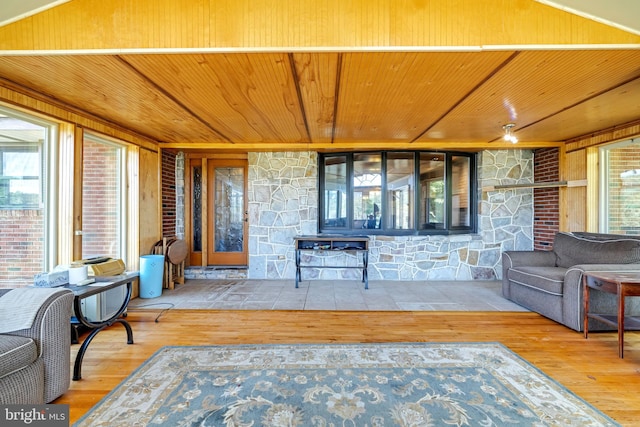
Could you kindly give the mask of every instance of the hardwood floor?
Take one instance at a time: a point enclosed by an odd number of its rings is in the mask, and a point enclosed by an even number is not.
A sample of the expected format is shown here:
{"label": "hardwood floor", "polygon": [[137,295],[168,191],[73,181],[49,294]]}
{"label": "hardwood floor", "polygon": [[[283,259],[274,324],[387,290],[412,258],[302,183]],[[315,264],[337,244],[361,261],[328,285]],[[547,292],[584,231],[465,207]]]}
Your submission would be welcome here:
{"label": "hardwood floor", "polygon": [[[625,359],[617,357],[617,333],[590,333],[588,341],[578,333],[534,313],[523,312],[370,312],[308,311],[256,311],[172,310],[162,315],[156,324],[157,310],[142,310],[129,313],[128,320],[133,328],[135,344],[127,346],[125,329],[117,324],[99,333],[88,348],[82,368],[82,381],[72,381],[70,390],[53,403],[70,403],[71,423],[75,422],[95,404],[161,347],[167,345],[213,345],[259,343],[440,342],[500,342],[570,390],[625,426],[637,426],[640,413],[640,333],[625,333]],[[72,348],[72,362],[79,347],[75,344]]]}

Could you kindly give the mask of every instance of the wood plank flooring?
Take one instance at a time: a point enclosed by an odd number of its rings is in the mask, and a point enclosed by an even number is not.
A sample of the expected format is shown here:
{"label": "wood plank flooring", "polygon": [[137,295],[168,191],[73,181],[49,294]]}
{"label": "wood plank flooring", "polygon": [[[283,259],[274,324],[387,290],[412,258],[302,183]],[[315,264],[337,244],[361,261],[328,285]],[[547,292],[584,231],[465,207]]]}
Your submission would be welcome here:
{"label": "wood plank flooring", "polygon": [[[579,396],[586,400],[624,426],[639,426],[640,420],[640,333],[625,333],[625,359],[617,357],[617,334],[613,332],[590,333],[588,341],[578,333],[534,313],[524,312],[385,312],[202,310],[172,310],[164,314],[155,322],[159,310],[137,310],[129,313],[128,318],[134,332],[134,345],[127,345],[125,329],[117,324],[99,333],[89,347],[84,359],[81,381],[72,381],[70,390],[53,403],[69,403],[72,424],[161,347],[167,345],[211,345],[265,343],[439,342],[500,342]],[[74,345],[71,352],[73,362],[79,345]]]}

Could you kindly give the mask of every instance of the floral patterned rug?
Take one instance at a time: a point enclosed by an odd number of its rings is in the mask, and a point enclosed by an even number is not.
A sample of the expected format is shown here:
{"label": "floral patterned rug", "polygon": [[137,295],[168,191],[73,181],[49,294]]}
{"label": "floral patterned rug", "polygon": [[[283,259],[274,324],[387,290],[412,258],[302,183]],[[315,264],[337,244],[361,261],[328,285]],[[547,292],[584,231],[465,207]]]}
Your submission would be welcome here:
{"label": "floral patterned rug", "polygon": [[75,424],[81,426],[167,425],[172,426],[440,426],[617,426],[615,422],[566,389],[499,343],[387,343],[383,344],[270,345],[163,347]]}

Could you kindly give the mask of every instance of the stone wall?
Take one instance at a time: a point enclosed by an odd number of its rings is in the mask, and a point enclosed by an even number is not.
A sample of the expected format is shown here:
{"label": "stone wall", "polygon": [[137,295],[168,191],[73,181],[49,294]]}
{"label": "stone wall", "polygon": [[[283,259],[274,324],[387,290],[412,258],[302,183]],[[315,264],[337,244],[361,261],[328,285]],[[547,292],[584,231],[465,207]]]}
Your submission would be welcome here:
{"label": "stone wall", "polygon": [[[483,187],[504,184],[528,183],[533,181],[533,152],[529,150],[499,150],[480,152],[478,159],[478,233],[446,236],[372,236],[370,244],[369,265],[369,278],[395,280],[492,280],[501,278],[500,256],[503,250],[531,250],[533,245],[533,191],[529,189],[507,189],[492,191],[482,191]],[[293,236],[317,233],[318,215],[318,183],[317,152],[281,152],[277,153],[249,153],[249,278],[293,279],[295,272]],[[354,255],[348,253],[304,252],[303,264],[336,265],[357,265],[358,261]],[[344,278],[359,279],[360,271],[353,269],[303,269],[303,280],[317,278],[325,279]]]}

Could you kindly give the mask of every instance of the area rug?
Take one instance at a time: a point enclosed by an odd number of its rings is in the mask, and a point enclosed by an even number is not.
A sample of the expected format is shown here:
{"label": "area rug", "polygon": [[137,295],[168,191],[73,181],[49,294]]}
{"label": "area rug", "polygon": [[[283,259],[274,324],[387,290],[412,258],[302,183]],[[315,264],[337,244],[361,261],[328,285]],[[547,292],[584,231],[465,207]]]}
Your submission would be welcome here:
{"label": "area rug", "polygon": [[77,422],[75,426],[141,426],[145,425],[188,426],[440,426],[617,426],[614,421],[569,391],[499,343],[386,343],[381,344],[269,345],[163,347]]}

